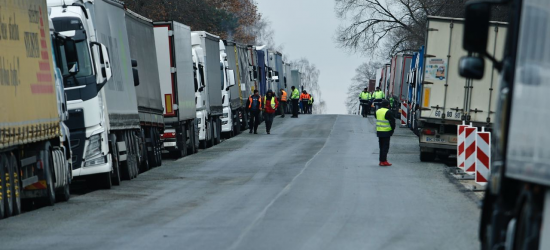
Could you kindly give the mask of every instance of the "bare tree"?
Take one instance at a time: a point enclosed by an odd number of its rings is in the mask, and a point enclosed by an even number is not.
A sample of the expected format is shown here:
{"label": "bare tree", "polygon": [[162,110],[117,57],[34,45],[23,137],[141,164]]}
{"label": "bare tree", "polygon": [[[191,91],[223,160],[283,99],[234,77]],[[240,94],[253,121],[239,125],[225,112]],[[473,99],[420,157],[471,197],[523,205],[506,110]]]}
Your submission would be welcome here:
{"label": "bare tree", "polygon": [[346,107],[349,114],[356,114],[359,109],[359,96],[360,92],[362,92],[364,88],[368,87],[369,81],[376,79],[376,73],[377,69],[381,68],[383,64],[378,62],[365,62],[358,66],[355,71],[356,72],[355,76],[351,79],[352,81],[348,88],[347,94],[347,98],[345,102]]}
{"label": "bare tree", "polygon": [[[464,4],[469,0],[336,0],[335,11],[337,16],[344,22],[336,31],[336,40],[339,46],[349,51],[370,54],[377,52],[386,57],[402,52],[409,52],[417,50],[425,42],[427,16],[464,17]],[[506,19],[506,15],[501,14],[506,10],[497,10],[493,16],[494,20]]]}
{"label": "bare tree", "polygon": [[321,114],[326,112],[326,105],[322,98],[322,93],[318,81],[320,75],[320,71],[318,70],[314,64],[310,63],[308,59],[303,58],[291,62],[292,69],[301,71],[301,82],[302,86],[297,86],[300,90],[301,87],[305,90],[312,95],[315,101],[312,110],[314,114]]}

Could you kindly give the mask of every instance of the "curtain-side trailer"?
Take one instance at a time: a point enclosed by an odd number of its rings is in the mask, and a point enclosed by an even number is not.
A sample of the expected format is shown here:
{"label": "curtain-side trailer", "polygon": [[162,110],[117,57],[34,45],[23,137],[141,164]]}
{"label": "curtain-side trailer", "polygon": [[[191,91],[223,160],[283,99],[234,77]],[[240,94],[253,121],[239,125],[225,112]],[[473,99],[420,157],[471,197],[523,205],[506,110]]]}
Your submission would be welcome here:
{"label": "curtain-side trailer", "polygon": [[160,137],[163,133],[164,129],[163,105],[161,97],[159,75],[154,32],[154,28],[151,20],[141,16],[127,8],[126,13],[126,22],[130,48],[130,56],[133,62],[138,64],[133,70],[136,78],[139,79],[140,84],[136,88],[136,93],[141,130],[139,134],[141,141],[141,171],[145,171],[153,167],[160,166],[162,161],[161,154],[161,150],[162,146]]}

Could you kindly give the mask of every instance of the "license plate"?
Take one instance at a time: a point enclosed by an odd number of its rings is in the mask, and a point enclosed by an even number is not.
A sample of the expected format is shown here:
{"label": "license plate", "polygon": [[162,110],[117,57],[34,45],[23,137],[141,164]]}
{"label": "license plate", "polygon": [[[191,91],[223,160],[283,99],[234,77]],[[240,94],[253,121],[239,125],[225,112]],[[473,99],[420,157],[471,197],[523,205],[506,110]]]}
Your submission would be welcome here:
{"label": "license plate", "polygon": [[442,142],[442,143],[446,142],[446,140],[441,138],[427,137],[426,138],[426,142]]}
{"label": "license plate", "polygon": [[164,147],[175,147],[176,146],[176,142],[164,142]]}

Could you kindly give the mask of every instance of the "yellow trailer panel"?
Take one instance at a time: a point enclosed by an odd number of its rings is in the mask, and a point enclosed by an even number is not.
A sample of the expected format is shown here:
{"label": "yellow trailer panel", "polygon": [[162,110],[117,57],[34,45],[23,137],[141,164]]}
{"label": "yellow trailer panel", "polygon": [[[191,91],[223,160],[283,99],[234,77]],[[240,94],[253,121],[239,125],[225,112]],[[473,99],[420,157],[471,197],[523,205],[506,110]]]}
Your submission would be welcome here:
{"label": "yellow trailer panel", "polygon": [[58,114],[51,43],[46,0],[32,0],[18,1],[8,0],[1,3],[0,10],[0,149],[12,146],[49,139],[59,135],[59,126],[60,119]]}

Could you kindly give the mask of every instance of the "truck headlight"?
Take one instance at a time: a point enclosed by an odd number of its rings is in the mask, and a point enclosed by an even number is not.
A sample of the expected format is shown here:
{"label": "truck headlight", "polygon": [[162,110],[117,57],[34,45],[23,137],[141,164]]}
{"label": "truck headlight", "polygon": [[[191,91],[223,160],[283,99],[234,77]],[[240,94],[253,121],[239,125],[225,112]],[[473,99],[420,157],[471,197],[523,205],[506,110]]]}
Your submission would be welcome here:
{"label": "truck headlight", "polygon": [[91,159],[101,154],[101,134],[97,134],[95,135],[94,135],[89,138],[89,142],[86,150],[85,159]]}
{"label": "truck headlight", "polygon": [[105,164],[107,162],[106,157],[107,156],[101,156],[90,160],[86,160],[84,167],[87,167],[97,165]]}

